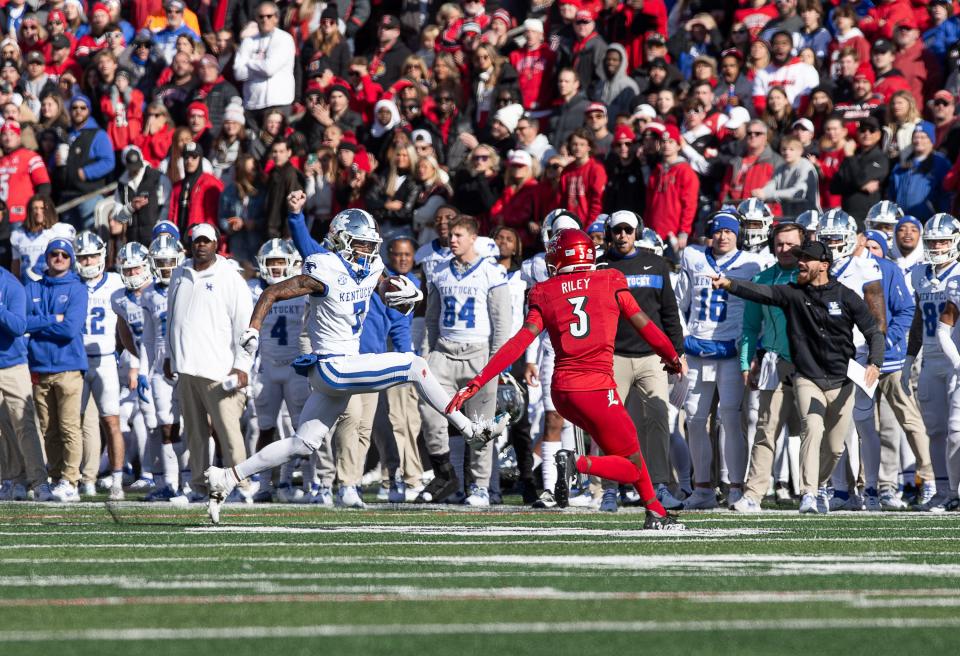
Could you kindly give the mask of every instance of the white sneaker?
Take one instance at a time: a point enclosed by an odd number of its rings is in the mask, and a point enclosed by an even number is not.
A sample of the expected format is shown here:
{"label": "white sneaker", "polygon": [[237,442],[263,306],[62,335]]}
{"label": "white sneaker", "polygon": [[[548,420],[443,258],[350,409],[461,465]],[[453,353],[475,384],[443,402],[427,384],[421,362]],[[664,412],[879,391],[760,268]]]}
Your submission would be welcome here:
{"label": "white sneaker", "polygon": [[388,502],[390,495],[390,485],[385,485],[381,482],[380,486],[379,486],[376,499],[381,502]]}
{"label": "white sneaker", "polygon": [[75,486],[64,480],[60,480],[52,489],[51,492],[52,500],[63,503],[80,501],[80,496]]}
{"label": "white sneaker", "polygon": [[325,485],[315,484],[312,488],[309,498],[309,503],[319,505],[326,507],[333,507],[334,505],[332,490]]}
{"label": "white sneaker", "polygon": [[405,492],[405,500],[407,503],[411,503],[415,501],[417,497],[424,488],[423,484],[418,486],[407,486]]}
{"label": "white sneaker", "polygon": [[743,496],[735,502],[730,508],[733,511],[741,513],[758,513],[762,512],[762,508],[760,504],[748,496]]}
{"label": "white sneaker", "polygon": [[915,507],[922,508],[930,504],[934,499],[936,495],[936,485],[934,481],[925,481],[923,482]]}
{"label": "white sneaker", "polygon": [[340,486],[336,503],[337,507],[362,509],[366,507],[360,495],[357,487],[353,486]]}
{"label": "white sneaker", "polygon": [[831,497],[829,489],[825,487],[821,487],[818,491],[816,502],[816,509],[818,514],[829,514],[830,510],[830,499]]}
{"label": "white sneaker", "polygon": [[290,483],[280,483],[276,489],[276,495],[279,502],[284,503],[303,503],[305,494],[301,488],[292,486]]}
{"label": "white sneaker", "polygon": [[855,511],[863,511],[865,506],[864,496],[855,491],[852,490],[847,501],[842,510]]}
{"label": "white sneaker", "polygon": [[568,500],[568,505],[571,507],[589,508],[593,502],[593,498],[588,489],[572,496]]}
{"label": "white sneaker", "polygon": [[710,488],[695,488],[692,494],[684,501],[683,508],[688,510],[715,509],[719,507],[715,492]]}
{"label": "white sneaker", "polygon": [[36,485],[33,489],[34,497],[34,501],[41,502],[48,502],[55,501],[49,484],[45,482]]}
{"label": "white sneaker", "polygon": [[487,488],[482,486],[472,485],[471,488],[471,494],[464,499],[464,504],[474,507],[490,507],[489,494]]}
{"label": "white sneaker", "polygon": [[27,491],[24,485],[20,483],[16,483],[13,485],[12,498],[13,501],[20,501],[27,500],[28,496]]}
{"label": "white sneaker", "polygon": [[103,492],[108,492],[112,487],[112,476],[108,476],[100,477],[96,482],[96,489]]}
{"label": "white sneaker", "polygon": [[799,508],[799,514],[817,514],[817,498],[811,494],[804,494],[802,497]]}
{"label": "white sneaker", "polygon": [[730,487],[728,491],[727,498],[727,503],[728,509],[732,510],[734,505],[743,497],[743,492],[742,488],[736,487]]}
{"label": "white sneaker", "polygon": [[618,512],[618,491],[615,489],[604,489],[599,507],[599,511],[613,513]]}
{"label": "white sneaker", "polygon": [[403,481],[395,481],[390,487],[388,492],[387,501],[390,503],[405,503],[407,498],[406,485]]}
{"label": "white sneaker", "polygon": [[235,477],[227,474],[230,473],[226,469],[210,466],[204,473],[204,475],[210,497],[215,497],[218,501],[223,502],[231,493],[236,486]]}
{"label": "white sneaker", "polygon": [[677,510],[683,508],[683,502],[675,497],[672,494],[666,484],[661,483],[656,485],[655,490],[657,499],[666,510]]}
{"label": "white sneaker", "polygon": [[134,492],[147,491],[155,488],[156,484],[153,478],[145,478],[141,477],[130,485],[130,491]]}
{"label": "white sneaker", "polygon": [[880,492],[879,499],[880,510],[904,510],[908,507],[893,490],[885,489]]}
{"label": "white sneaker", "polygon": [[92,482],[81,482],[79,488],[79,496],[85,497],[96,496],[97,492],[95,484]]}
{"label": "white sneaker", "polygon": [[124,491],[121,485],[112,486],[109,490],[109,494],[108,499],[111,501],[123,501],[125,497]]}
{"label": "white sneaker", "polygon": [[[883,509],[882,500],[874,491],[865,493],[864,498],[863,496],[864,504],[863,509],[868,512],[881,512]],[[894,499],[899,503],[900,503],[899,499],[893,494]]]}

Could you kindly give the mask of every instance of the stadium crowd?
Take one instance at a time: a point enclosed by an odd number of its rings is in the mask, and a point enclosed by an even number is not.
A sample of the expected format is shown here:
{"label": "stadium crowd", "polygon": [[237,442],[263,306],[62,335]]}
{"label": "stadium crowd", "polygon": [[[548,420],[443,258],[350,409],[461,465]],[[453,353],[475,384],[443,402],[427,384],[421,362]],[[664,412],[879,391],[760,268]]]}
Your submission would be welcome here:
{"label": "stadium crowd", "polygon": [[[296,274],[304,258],[327,247],[331,219],[344,210],[365,210],[377,220],[387,272],[414,280],[428,298],[409,316],[374,298],[357,314],[362,353],[438,353],[436,330],[462,322],[493,349],[522,326],[525,291],[547,275],[542,250],[558,229],[580,226],[594,238],[605,265],[622,269],[639,304],[685,355],[687,374],[668,378],[642,339],[618,332],[614,360],[619,395],[631,411],[659,499],[667,509],[728,507],[754,512],[767,494],[815,513],[837,508],[956,510],[960,478],[960,397],[955,388],[960,359],[952,334],[960,306],[952,271],[960,250],[960,223],[950,215],[960,201],[960,4],[943,0],[675,0],[468,0],[456,2],[194,0],[9,0],[0,11],[0,210],[0,498],[72,501],[104,489],[115,500],[134,490],[155,501],[187,503],[204,499],[198,468],[213,457],[229,465],[294,429],[309,386],[288,376],[290,363],[303,351],[303,303],[274,307],[256,358],[245,359],[235,341],[263,288]],[[579,438],[550,403],[551,349],[545,339],[501,378],[499,402],[518,416],[496,449],[478,448],[450,433],[408,386],[353,397],[334,434],[316,454],[235,489],[235,501],[283,500],[362,508],[361,486],[378,485],[378,498],[395,502],[454,499],[481,506],[500,502],[508,476],[529,505],[554,507],[555,453]],[[876,398],[845,380],[846,364],[815,379],[829,406],[821,451],[793,388],[792,344],[782,310],[711,286],[711,275],[770,284],[794,283],[811,254],[804,241],[822,241],[833,277],[862,297],[885,338],[883,356],[868,351],[870,331],[853,331],[856,360],[880,381]],[[466,265],[478,258],[494,260],[504,272],[510,299],[491,293],[489,320],[475,321],[471,299],[447,302],[434,278],[450,258]],[[585,480],[569,503],[609,510],[636,500],[635,492]],[[182,300],[168,327],[167,306],[188,278],[219,289],[220,304]],[[441,382],[453,393],[464,379],[452,374]],[[241,275],[251,295],[234,303]],[[447,362],[469,358],[443,350]]]}

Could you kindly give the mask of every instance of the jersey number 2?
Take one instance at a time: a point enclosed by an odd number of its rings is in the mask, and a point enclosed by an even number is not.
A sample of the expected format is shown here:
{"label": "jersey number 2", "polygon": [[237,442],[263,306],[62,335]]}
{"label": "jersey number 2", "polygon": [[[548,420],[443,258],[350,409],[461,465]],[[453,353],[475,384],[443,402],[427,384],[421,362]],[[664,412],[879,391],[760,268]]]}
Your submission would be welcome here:
{"label": "jersey number 2", "polygon": [[585,310],[587,300],[587,296],[580,296],[566,299],[573,307],[572,311],[576,321],[570,324],[570,335],[575,338],[585,338],[590,332],[589,316]]}
{"label": "jersey number 2", "polygon": [[95,307],[90,309],[89,320],[89,328],[87,334],[92,335],[101,335],[105,334],[105,328],[103,324],[106,316],[106,312],[104,308],[100,307]]}

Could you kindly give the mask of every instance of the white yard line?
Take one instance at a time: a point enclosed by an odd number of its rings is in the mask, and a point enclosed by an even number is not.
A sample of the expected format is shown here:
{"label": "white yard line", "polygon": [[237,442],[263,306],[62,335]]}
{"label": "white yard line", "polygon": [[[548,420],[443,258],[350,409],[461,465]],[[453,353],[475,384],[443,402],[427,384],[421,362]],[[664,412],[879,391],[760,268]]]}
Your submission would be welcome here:
{"label": "white yard line", "polygon": [[858,630],[873,629],[890,630],[952,628],[960,627],[960,618],[836,618],[822,619],[735,620],[658,622],[652,621],[540,622],[514,623],[442,624],[358,624],[315,626],[264,626],[209,628],[158,628],[96,629],[57,631],[0,631],[0,642],[104,641],[235,640],[241,639],[397,636],[462,635],[569,634],[668,632],[729,632],[807,630]]}

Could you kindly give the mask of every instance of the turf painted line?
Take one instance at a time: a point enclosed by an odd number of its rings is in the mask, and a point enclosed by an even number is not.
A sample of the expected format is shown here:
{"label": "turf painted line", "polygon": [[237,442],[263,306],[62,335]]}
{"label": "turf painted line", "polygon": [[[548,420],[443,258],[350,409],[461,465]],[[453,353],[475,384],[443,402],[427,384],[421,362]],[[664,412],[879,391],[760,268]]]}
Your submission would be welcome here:
{"label": "turf painted line", "polygon": [[362,624],[315,626],[267,626],[204,628],[161,628],[93,629],[65,631],[0,631],[0,643],[19,642],[75,641],[220,640],[279,638],[462,635],[636,633],[651,632],[734,632],[757,631],[867,629],[898,630],[925,628],[936,629],[960,627],[960,618],[868,618],[850,619],[809,619],[694,621],[655,622],[651,621],[623,622],[608,621],[588,622],[555,622],[448,624]]}
{"label": "turf painted line", "polygon": [[235,526],[220,526],[186,527],[185,533],[296,534],[389,534],[468,537],[481,535],[487,537],[515,537],[519,536],[554,537],[579,536],[625,538],[668,536],[701,538],[706,537],[740,537],[779,533],[780,531],[773,529],[745,528],[729,529],[696,529],[684,531],[658,532],[639,529],[592,529],[573,526],[550,528],[516,525],[507,526],[485,525],[418,526],[402,525],[371,525],[312,527],[269,526],[259,525],[239,525]]}

